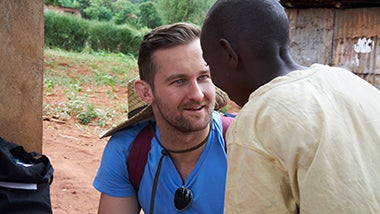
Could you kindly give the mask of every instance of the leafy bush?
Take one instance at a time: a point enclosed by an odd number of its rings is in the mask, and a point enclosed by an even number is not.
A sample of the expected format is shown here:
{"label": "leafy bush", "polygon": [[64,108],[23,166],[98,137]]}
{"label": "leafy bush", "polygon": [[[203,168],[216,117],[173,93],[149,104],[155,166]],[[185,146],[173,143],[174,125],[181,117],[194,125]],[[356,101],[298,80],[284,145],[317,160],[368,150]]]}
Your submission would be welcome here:
{"label": "leafy bush", "polygon": [[110,21],[112,18],[113,14],[111,10],[103,6],[98,6],[96,7],[89,7],[84,10],[84,12],[86,15],[88,17],[93,20],[104,21]]}
{"label": "leafy bush", "polygon": [[92,49],[96,51],[104,50],[107,51],[118,50],[118,47],[120,42],[119,37],[120,39],[120,32],[117,27],[117,26],[109,22],[99,22],[95,23],[94,21],[94,24],[90,26],[90,31],[89,44]]}
{"label": "leafy bush", "polygon": [[183,21],[187,22],[191,22],[197,25],[202,25],[205,16],[208,10],[211,6],[216,0],[201,0],[203,1],[195,0],[156,0],[157,4],[159,13],[162,18],[164,24],[168,24]]}
{"label": "leafy bush", "polygon": [[148,33],[151,29],[144,27],[146,28],[136,29],[131,27],[127,25],[122,25],[124,26],[120,26],[119,30],[121,31],[121,38],[119,38],[123,41],[120,45],[120,51],[125,54],[131,54],[135,56],[137,56],[141,41],[143,40],[144,35]]}
{"label": "leafy bush", "polygon": [[81,51],[85,48],[87,39],[89,34],[89,26],[88,22],[75,16],[69,15],[58,14],[54,12],[47,12],[43,15],[45,19],[44,24],[45,41],[44,42],[46,47],[55,47],[67,50]]}
{"label": "leafy bush", "polygon": [[54,12],[45,12],[45,46],[51,48],[58,48],[70,51],[82,52],[87,47],[95,51],[120,52],[124,54],[129,54],[137,56],[140,43],[143,37],[150,29],[146,27],[139,29],[126,24],[124,25],[117,25],[112,22],[103,22],[86,20],[70,15],[58,14]]}
{"label": "leafy bush", "polygon": [[143,36],[147,31],[145,28],[138,30],[131,27],[127,25],[116,25],[112,23],[108,22],[109,23],[104,23],[98,22],[100,23],[93,24],[90,29],[90,33],[89,44],[92,49],[96,51],[100,51],[103,50],[113,52],[119,52],[127,54],[137,55],[140,42],[142,40]]}
{"label": "leafy bush", "polygon": [[154,28],[159,26],[162,24],[161,19],[161,18],[156,7],[156,3],[152,2],[144,2],[139,5],[140,13],[139,15],[140,23],[141,24],[150,28]]}
{"label": "leafy bush", "polygon": [[[124,2],[125,5],[119,5],[116,9],[115,7],[115,12],[113,18],[112,18],[115,23],[116,24],[120,25],[122,24],[126,24],[137,27],[138,26],[137,19],[138,21],[138,17],[136,15],[138,12],[138,8],[133,3],[129,2]],[[118,1],[113,3],[113,5],[117,5],[120,1]]]}

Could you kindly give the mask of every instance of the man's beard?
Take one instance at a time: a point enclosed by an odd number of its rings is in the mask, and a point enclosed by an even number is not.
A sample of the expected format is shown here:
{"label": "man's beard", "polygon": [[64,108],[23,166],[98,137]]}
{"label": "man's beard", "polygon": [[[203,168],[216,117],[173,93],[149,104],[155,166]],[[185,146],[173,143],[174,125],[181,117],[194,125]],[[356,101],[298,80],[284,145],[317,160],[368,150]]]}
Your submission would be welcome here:
{"label": "man's beard", "polygon": [[[157,108],[161,115],[164,120],[171,126],[182,132],[190,132],[199,131],[204,129],[207,128],[210,123],[212,119],[212,111],[210,112],[205,116],[201,116],[197,118],[192,117],[191,119],[190,117],[186,118],[181,112],[178,115],[178,111],[174,112],[164,104],[162,103],[160,99],[156,99]],[[204,121],[200,124],[199,124],[199,120],[203,120]],[[189,102],[185,105],[189,106]],[[207,108],[207,106],[204,107]]]}

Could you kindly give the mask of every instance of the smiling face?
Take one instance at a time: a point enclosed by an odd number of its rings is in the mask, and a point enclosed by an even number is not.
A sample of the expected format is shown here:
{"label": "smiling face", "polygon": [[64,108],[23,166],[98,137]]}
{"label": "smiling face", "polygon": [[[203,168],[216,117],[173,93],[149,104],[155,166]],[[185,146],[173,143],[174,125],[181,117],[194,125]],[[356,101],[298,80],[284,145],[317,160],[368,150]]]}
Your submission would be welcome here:
{"label": "smiling face", "polygon": [[153,58],[156,72],[154,77],[153,100],[152,105],[157,123],[163,123],[184,132],[197,131],[207,128],[210,121],[212,112],[215,104],[215,87],[212,82],[208,67],[202,56],[202,51],[199,38],[187,44],[176,46],[170,48],[158,50],[153,54]]}

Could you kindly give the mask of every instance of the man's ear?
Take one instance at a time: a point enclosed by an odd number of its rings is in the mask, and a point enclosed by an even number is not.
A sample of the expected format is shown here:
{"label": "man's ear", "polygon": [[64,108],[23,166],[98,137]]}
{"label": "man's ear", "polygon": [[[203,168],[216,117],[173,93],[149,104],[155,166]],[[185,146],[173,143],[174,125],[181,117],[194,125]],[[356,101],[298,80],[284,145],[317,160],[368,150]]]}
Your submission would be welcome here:
{"label": "man's ear", "polygon": [[134,87],[136,92],[139,96],[145,103],[150,104],[153,102],[153,93],[151,88],[149,84],[146,82],[142,80],[136,80],[134,83]]}
{"label": "man's ear", "polygon": [[219,39],[219,44],[222,48],[224,51],[223,55],[224,54],[228,60],[228,62],[232,64],[235,68],[238,64],[238,56],[234,49],[233,48],[228,40],[224,39]]}

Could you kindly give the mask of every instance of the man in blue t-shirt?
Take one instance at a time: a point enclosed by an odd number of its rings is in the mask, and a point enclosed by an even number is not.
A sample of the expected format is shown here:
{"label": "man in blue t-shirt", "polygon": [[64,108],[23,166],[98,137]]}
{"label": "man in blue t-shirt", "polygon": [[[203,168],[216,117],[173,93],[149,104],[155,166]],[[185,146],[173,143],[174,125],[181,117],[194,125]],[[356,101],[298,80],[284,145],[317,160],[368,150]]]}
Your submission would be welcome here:
{"label": "man in blue t-shirt", "polygon": [[[220,107],[218,100],[220,93],[215,96],[215,87],[212,82],[209,69],[207,63],[203,60],[199,37],[201,31],[195,26],[188,23],[177,23],[156,28],[145,36],[140,46],[138,62],[140,79],[133,81],[134,89],[129,89],[129,95],[128,102],[132,101],[130,94],[135,91],[140,99],[148,105],[137,108],[135,115],[119,126],[103,135],[107,136],[112,135],[104,150],[102,160],[93,184],[96,189],[101,192],[99,207],[99,213],[139,213],[141,207],[145,213],[223,213],[225,184],[227,166],[222,124],[219,113],[215,112],[214,108]],[[145,126],[151,126],[152,137],[151,145],[141,181],[137,193],[131,182],[127,162],[128,156],[136,137]],[[154,122],[148,122],[150,109],[154,115]]]}

